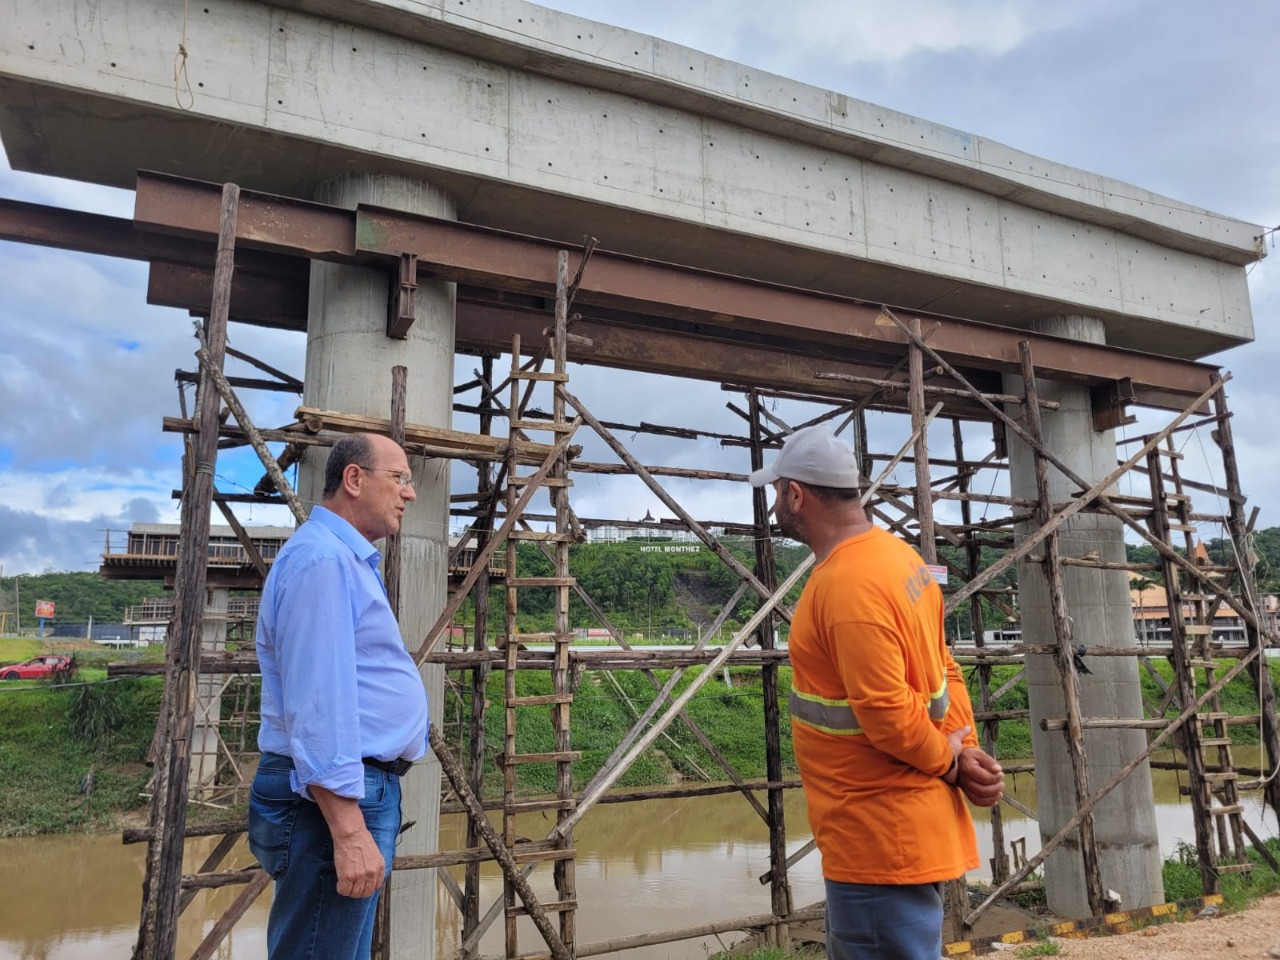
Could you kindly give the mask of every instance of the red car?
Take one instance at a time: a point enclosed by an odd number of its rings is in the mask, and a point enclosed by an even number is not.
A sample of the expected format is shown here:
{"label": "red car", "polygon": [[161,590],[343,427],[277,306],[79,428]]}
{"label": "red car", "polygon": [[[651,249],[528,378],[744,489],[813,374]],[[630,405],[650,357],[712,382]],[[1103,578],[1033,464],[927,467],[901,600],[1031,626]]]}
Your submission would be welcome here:
{"label": "red car", "polygon": [[35,657],[20,663],[0,666],[0,680],[63,678],[72,675],[76,669],[72,656],[47,654]]}

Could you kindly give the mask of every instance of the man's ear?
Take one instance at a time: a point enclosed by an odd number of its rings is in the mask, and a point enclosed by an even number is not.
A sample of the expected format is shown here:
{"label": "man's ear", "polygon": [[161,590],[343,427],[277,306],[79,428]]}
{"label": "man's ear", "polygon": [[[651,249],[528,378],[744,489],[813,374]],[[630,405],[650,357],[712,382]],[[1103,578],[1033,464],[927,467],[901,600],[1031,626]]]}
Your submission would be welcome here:
{"label": "man's ear", "polygon": [[362,483],[362,476],[363,472],[359,466],[355,464],[348,464],[343,471],[343,488],[348,494],[353,495],[358,494]]}
{"label": "man's ear", "polygon": [[795,497],[795,510],[801,508],[804,503],[806,492],[802,486],[793,480],[787,480],[784,494],[790,498]]}

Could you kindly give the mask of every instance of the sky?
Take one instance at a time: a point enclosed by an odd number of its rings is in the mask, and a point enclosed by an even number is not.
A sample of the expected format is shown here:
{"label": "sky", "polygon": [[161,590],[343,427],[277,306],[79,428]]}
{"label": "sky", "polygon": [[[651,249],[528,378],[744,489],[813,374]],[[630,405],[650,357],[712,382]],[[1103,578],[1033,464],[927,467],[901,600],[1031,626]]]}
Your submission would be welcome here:
{"label": "sky", "polygon": [[[547,6],[642,32],[961,130],[1271,229],[1280,224],[1280,122],[1274,54],[1280,41],[1280,4],[1267,0],[1210,4],[1188,0],[911,0],[701,0],[557,0]],[[190,320],[184,314],[145,304],[146,267],[141,264],[0,242],[0,574],[95,569],[110,529],[118,549],[123,531],[136,522],[177,522],[179,440],[160,431],[161,416],[179,414],[173,370],[195,368]],[[1249,273],[1257,341],[1214,358],[1234,375],[1228,389],[1244,489],[1261,512],[1258,527],[1280,525],[1280,450],[1268,412],[1280,408],[1280,264],[1267,239],[1268,256]],[[724,405],[731,398],[712,385],[672,382],[668,390],[616,372],[574,368],[574,389],[598,416],[737,432],[741,423]],[[0,196],[131,218],[132,193],[16,172],[0,166]],[[632,518],[671,513],[633,479],[580,478],[572,498],[580,516]],[[623,436],[644,462],[744,471],[743,455],[705,443]],[[744,487],[671,482],[672,494],[702,519],[748,519],[751,504]],[[235,325],[231,344],[301,377],[302,336]],[[219,459],[218,487],[230,491],[252,486],[262,470],[242,456]],[[260,425],[288,422],[296,397],[254,395],[251,413]],[[1182,439],[1214,481],[1217,459],[1203,454],[1207,439],[1198,433]],[[288,523],[283,509],[261,507],[239,513],[247,523]],[[465,380],[478,361],[463,357],[456,368]],[[609,459],[596,442],[587,446],[589,459]],[[1128,430],[1163,426],[1164,414]],[[793,423],[802,412],[778,410]],[[897,443],[886,427],[889,453]]]}

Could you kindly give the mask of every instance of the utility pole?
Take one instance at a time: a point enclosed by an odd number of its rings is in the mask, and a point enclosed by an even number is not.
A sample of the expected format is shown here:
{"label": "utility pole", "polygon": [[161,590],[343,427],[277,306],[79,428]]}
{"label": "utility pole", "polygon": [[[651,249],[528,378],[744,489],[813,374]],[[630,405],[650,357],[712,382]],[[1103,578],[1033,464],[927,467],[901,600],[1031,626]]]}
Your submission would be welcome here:
{"label": "utility pole", "polygon": [[15,612],[17,624],[16,631],[19,636],[21,633],[21,607],[19,579],[15,577]]}

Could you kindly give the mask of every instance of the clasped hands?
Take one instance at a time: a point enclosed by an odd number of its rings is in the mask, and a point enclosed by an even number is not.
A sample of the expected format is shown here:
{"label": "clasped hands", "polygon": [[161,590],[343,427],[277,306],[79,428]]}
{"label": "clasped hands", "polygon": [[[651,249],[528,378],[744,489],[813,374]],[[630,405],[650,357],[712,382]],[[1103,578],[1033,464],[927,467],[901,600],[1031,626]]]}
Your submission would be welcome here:
{"label": "clasped hands", "polygon": [[971,727],[964,726],[948,734],[948,741],[952,748],[955,761],[950,771],[943,778],[946,783],[960,788],[970,803],[980,807],[993,807],[1002,798],[1004,781],[1002,768],[996,759],[977,747],[965,747],[962,740],[969,734]]}

